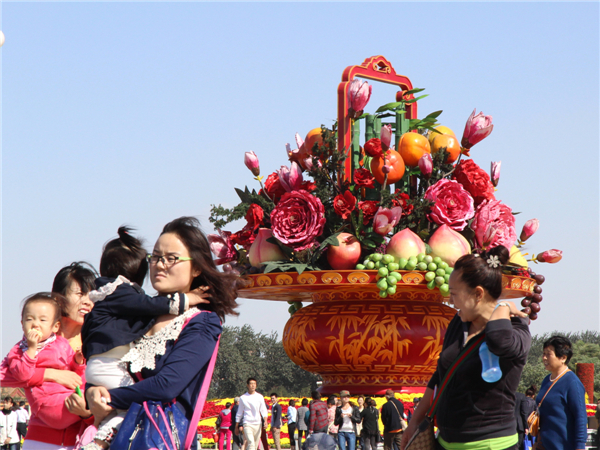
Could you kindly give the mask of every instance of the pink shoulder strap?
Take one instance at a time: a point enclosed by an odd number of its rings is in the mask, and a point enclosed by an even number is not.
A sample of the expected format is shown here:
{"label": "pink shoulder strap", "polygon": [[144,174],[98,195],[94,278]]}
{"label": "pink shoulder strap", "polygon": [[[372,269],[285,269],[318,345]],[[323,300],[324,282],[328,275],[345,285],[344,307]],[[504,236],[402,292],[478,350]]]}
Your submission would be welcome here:
{"label": "pink shoulder strap", "polygon": [[[196,433],[195,433],[207,396],[215,366],[217,357],[220,340],[220,336],[219,336],[206,372],[204,379],[190,423],[185,442],[184,449],[189,450]],[[183,325],[185,327],[191,318]]]}

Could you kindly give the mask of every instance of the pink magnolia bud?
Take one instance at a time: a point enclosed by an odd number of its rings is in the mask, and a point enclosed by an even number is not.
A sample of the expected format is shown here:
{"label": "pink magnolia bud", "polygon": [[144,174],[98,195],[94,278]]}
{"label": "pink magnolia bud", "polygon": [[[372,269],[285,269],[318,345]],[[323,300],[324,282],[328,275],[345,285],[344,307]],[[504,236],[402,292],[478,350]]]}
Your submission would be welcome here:
{"label": "pink magnolia bud", "polygon": [[298,149],[300,149],[304,143],[304,141],[299,134],[300,133],[295,133],[295,139],[297,146]]}
{"label": "pink magnolia bud", "polygon": [[357,113],[361,112],[366,106],[370,98],[372,90],[372,86],[368,84],[368,82],[355,79],[350,84],[347,91],[348,103],[349,109],[351,109]]}
{"label": "pink magnolia bud", "polygon": [[462,147],[469,149],[476,144],[488,136],[493,131],[492,116],[485,116],[482,112],[475,114],[476,108],[473,112],[469,117],[467,121],[461,142]]}
{"label": "pink magnolia bud", "polygon": [[541,262],[550,263],[555,263],[559,262],[562,258],[562,250],[552,249],[551,250],[545,251],[542,253],[537,255],[537,261]]}
{"label": "pink magnolia bud", "polygon": [[395,207],[391,209],[383,208],[380,207],[375,216],[373,222],[373,227],[375,232],[383,236],[387,235],[398,223],[401,217],[402,213],[402,207]]}
{"label": "pink magnolia bud", "polygon": [[431,176],[433,168],[433,162],[430,154],[429,153],[425,153],[419,160],[418,162],[418,166],[421,172],[425,178],[429,178]]}
{"label": "pink magnolia bud", "polygon": [[390,147],[392,136],[392,126],[388,124],[388,125],[383,126],[381,129],[380,137],[382,146],[384,151],[388,150]]}
{"label": "pink magnolia bud", "polygon": [[534,218],[527,221],[523,227],[519,238],[521,242],[524,242],[532,236],[538,230],[539,224],[539,220]]}
{"label": "pink magnolia bud", "polygon": [[279,181],[283,188],[288,192],[290,192],[299,189],[303,181],[302,170],[296,162],[292,162],[290,168],[286,166],[282,166],[277,172],[279,177]]}
{"label": "pink magnolia bud", "polygon": [[487,248],[492,242],[497,232],[497,228],[490,224],[486,230],[483,236],[483,248]]}
{"label": "pink magnolia bud", "polygon": [[498,187],[497,186],[499,182],[501,166],[501,161],[497,161],[499,162],[491,162],[490,177],[492,183],[494,187]]}
{"label": "pink magnolia bud", "polygon": [[259,162],[257,155],[252,151],[250,152],[245,152],[245,155],[244,162],[248,169],[252,172],[254,176],[258,176],[260,175],[260,171]]}

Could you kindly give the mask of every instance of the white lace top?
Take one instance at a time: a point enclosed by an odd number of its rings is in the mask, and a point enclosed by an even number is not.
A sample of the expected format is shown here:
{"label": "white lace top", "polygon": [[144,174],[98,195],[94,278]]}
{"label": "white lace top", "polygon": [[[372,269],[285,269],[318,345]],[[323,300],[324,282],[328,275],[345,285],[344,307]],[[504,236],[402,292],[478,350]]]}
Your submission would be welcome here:
{"label": "white lace top", "polygon": [[191,308],[183,314],[178,316],[158,332],[151,336],[143,336],[132,343],[132,347],[123,357],[121,361],[130,363],[130,372],[135,373],[140,372],[144,367],[151,370],[155,369],[155,357],[166,354],[166,345],[168,341],[177,339],[187,319],[198,313],[198,308]]}

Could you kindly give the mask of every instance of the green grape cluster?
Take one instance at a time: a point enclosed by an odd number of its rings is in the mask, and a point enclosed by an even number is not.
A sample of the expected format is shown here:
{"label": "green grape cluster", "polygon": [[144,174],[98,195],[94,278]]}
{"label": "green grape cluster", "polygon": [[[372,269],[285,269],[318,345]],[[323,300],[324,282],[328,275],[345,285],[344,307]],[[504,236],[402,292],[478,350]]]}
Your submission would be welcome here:
{"label": "green grape cluster", "polygon": [[402,258],[396,262],[394,256],[388,254],[374,253],[367,257],[363,264],[357,264],[356,269],[359,270],[378,270],[377,279],[377,286],[380,290],[379,295],[383,298],[396,293],[396,285],[401,279],[401,274],[395,271],[406,268],[407,260]]}
{"label": "green grape cluster", "polygon": [[289,306],[288,311],[289,312],[291,316],[297,311],[303,307],[302,303],[298,301],[288,301],[288,304],[290,304],[290,308]]}
{"label": "green grape cluster", "polygon": [[396,260],[392,255],[377,253],[373,253],[367,257],[363,263],[355,265],[357,270],[378,270],[377,279],[377,286],[380,290],[379,295],[383,298],[396,293],[396,285],[401,279],[401,274],[396,270],[413,270],[426,271],[425,278],[429,289],[439,288],[440,292],[443,296],[449,296],[449,288],[448,281],[453,268],[439,258],[423,253],[411,257],[407,259],[403,258]]}
{"label": "green grape cluster", "polygon": [[419,261],[417,266],[420,270],[427,271],[425,275],[425,279],[427,282],[427,287],[432,290],[438,287],[441,294],[446,298],[449,294],[449,287],[448,282],[453,269],[439,257],[433,257],[430,255],[420,254],[416,257]]}

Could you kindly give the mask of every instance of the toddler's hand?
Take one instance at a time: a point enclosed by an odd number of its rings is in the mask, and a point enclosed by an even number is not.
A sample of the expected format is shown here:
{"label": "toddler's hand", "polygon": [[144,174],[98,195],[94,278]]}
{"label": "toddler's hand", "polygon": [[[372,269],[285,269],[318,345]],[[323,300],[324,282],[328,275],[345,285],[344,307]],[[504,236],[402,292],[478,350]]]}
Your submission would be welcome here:
{"label": "toddler's hand", "polygon": [[200,286],[187,294],[189,303],[189,306],[195,306],[199,304],[206,304],[211,302],[207,299],[211,297],[211,295],[206,293],[207,289],[211,289],[207,286]]}
{"label": "toddler's hand", "polygon": [[84,364],[85,363],[85,359],[82,353],[81,349],[78,349],[75,354],[75,362],[80,365]]}
{"label": "toddler's hand", "polygon": [[27,343],[29,347],[37,347],[37,345],[40,341],[42,334],[39,330],[32,329],[26,334]]}

